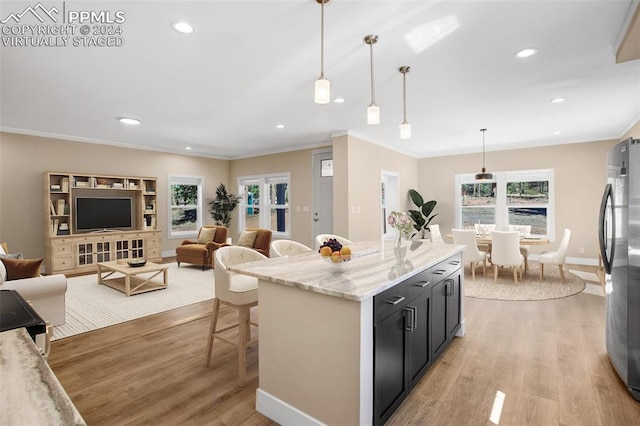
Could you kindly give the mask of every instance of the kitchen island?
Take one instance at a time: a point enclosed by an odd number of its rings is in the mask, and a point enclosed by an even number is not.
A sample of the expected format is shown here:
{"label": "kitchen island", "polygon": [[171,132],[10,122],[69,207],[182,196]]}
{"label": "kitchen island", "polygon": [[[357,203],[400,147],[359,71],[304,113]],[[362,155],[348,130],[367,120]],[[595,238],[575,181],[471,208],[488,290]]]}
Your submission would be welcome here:
{"label": "kitchen island", "polygon": [[352,244],[353,258],[340,267],[332,265],[315,252],[232,266],[229,270],[259,278],[259,386],[256,397],[256,410],[280,424],[358,424],[367,425],[384,423],[455,335],[461,336],[465,333],[462,300],[461,246],[412,240],[399,250],[390,240]]}

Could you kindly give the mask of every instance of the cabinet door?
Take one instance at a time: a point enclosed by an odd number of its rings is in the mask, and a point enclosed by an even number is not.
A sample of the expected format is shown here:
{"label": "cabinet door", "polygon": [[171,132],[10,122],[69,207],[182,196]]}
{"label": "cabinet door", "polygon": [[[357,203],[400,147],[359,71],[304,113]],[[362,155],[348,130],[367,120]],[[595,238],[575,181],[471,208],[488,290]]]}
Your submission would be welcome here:
{"label": "cabinet door", "polygon": [[450,341],[459,329],[461,322],[460,314],[461,296],[460,292],[461,284],[461,273],[459,272],[452,275],[446,279],[447,285],[447,334]]}
{"label": "cabinet door", "polygon": [[406,380],[407,376],[405,372],[406,353],[405,312],[402,308],[393,314],[374,326],[374,424],[383,424],[387,420],[404,398],[408,388]]}
{"label": "cabinet door", "polygon": [[432,332],[431,337],[431,344],[434,361],[446,347],[448,334],[446,320],[447,322],[447,306],[448,302],[446,281],[442,280],[433,286],[432,291],[432,305],[431,328]]}
{"label": "cabinet door", "polygon": [[408,334],[408,368],[410,388],[413,388],[427,370],[431,363],[432,357],[430,347],[430,320],[431,298],[431,291],[427,291],[409,303],[405,309],[414,311],[412,312],[407,312],[409,319],[413,321],[413,325],[409,327]]}

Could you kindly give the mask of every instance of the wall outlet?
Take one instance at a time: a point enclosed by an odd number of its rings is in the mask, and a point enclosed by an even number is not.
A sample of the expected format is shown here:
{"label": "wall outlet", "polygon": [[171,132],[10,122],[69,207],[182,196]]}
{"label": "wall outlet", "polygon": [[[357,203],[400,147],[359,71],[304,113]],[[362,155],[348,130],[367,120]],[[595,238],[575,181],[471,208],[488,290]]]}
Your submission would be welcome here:
{"label": "wall outlet", "polygon": [[584,247],[580,247],[579,249],[579,253],[582,254],[586,253],[585,252],[585,248]]}

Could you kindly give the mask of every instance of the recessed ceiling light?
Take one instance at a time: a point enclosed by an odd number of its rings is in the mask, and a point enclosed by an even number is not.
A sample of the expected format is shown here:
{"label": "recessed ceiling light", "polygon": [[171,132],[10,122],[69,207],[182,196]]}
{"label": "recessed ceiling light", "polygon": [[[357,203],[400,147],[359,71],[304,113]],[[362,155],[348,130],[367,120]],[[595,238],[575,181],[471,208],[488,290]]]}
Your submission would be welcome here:
{"label": "recessed ceiling light", "polygon": [[535,48],[526,48],[515,53],[514,56],[517,58],[527,58],[536,54],[539,51]]}
{"label": "recessed ceiling light", "polygon": [[185,22],[173,22],[171,25],[173,29],[181,33],[188,34],[193,32],[194,30],[193,26]]}
{"label": "recessed ceiling light", "polygon": [[444,145],[440,145],[439,147],[440,149],[444,149],[446,147]]}
{"label": "recessed ceiling light", "polygon": [[562,133],[559,131],[555,131],[554,130],[553,135],[559,135]]}
{"label": "recessed ceiling light", "polygon": [[190,150],[193,148],[189,146],[186,146],[185,148],[186,150]]}
{"label": "recessed ceiling light", "polygon": [[345,99],[341,97],[337,97],[334,99],[334,103],[342,103],[346,100]]}
{"label": "recessed ceiling light", "polygon": [[140,120],[134,118],[122,117],[118,119],[121,123],[129,125],[138,125],[140,124]]}
{"label": "recessed ceiling light", "polygon": [[563,97],[559,97],[550,100],[551,103],[558,104],[562,103],[567,99]]}
{"label": "recessed ceiling light", "polygon": [[277,124],[276,127],[278,129],[283,129],[286,127],[282,124]]}

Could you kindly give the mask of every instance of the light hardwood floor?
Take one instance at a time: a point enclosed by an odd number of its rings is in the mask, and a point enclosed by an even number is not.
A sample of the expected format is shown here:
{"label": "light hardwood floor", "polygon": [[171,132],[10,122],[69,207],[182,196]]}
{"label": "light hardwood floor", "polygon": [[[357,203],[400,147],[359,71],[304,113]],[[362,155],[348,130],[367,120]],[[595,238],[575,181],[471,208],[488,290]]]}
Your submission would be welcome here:
{"label": "light hardwood floor", "polygon": [[[604,298],[587,294],[580,294],[569,298],[540,302],[505,302],[465,298],[467,333],[463,339],[457,337],[387,424],[394,425],[487,425],[497,391],[505,394],[499,425],[640,425],[640,404],[631,398],[609,363],[604,346]],[[250,349],[248,357],[248,383],[243,389],[236,386],[237,358],[234,347],[218,342],[214,346],[212,367],[204,368],[203,361],[212,302],[209,301],[53,342],[49,364],[89,425],[155,424],[170,425],[266,425],[274,423],[255,411],[255,392],[257,385],[257,348]],[[221,309],[220,324],[232,323],[234,311]]]}

